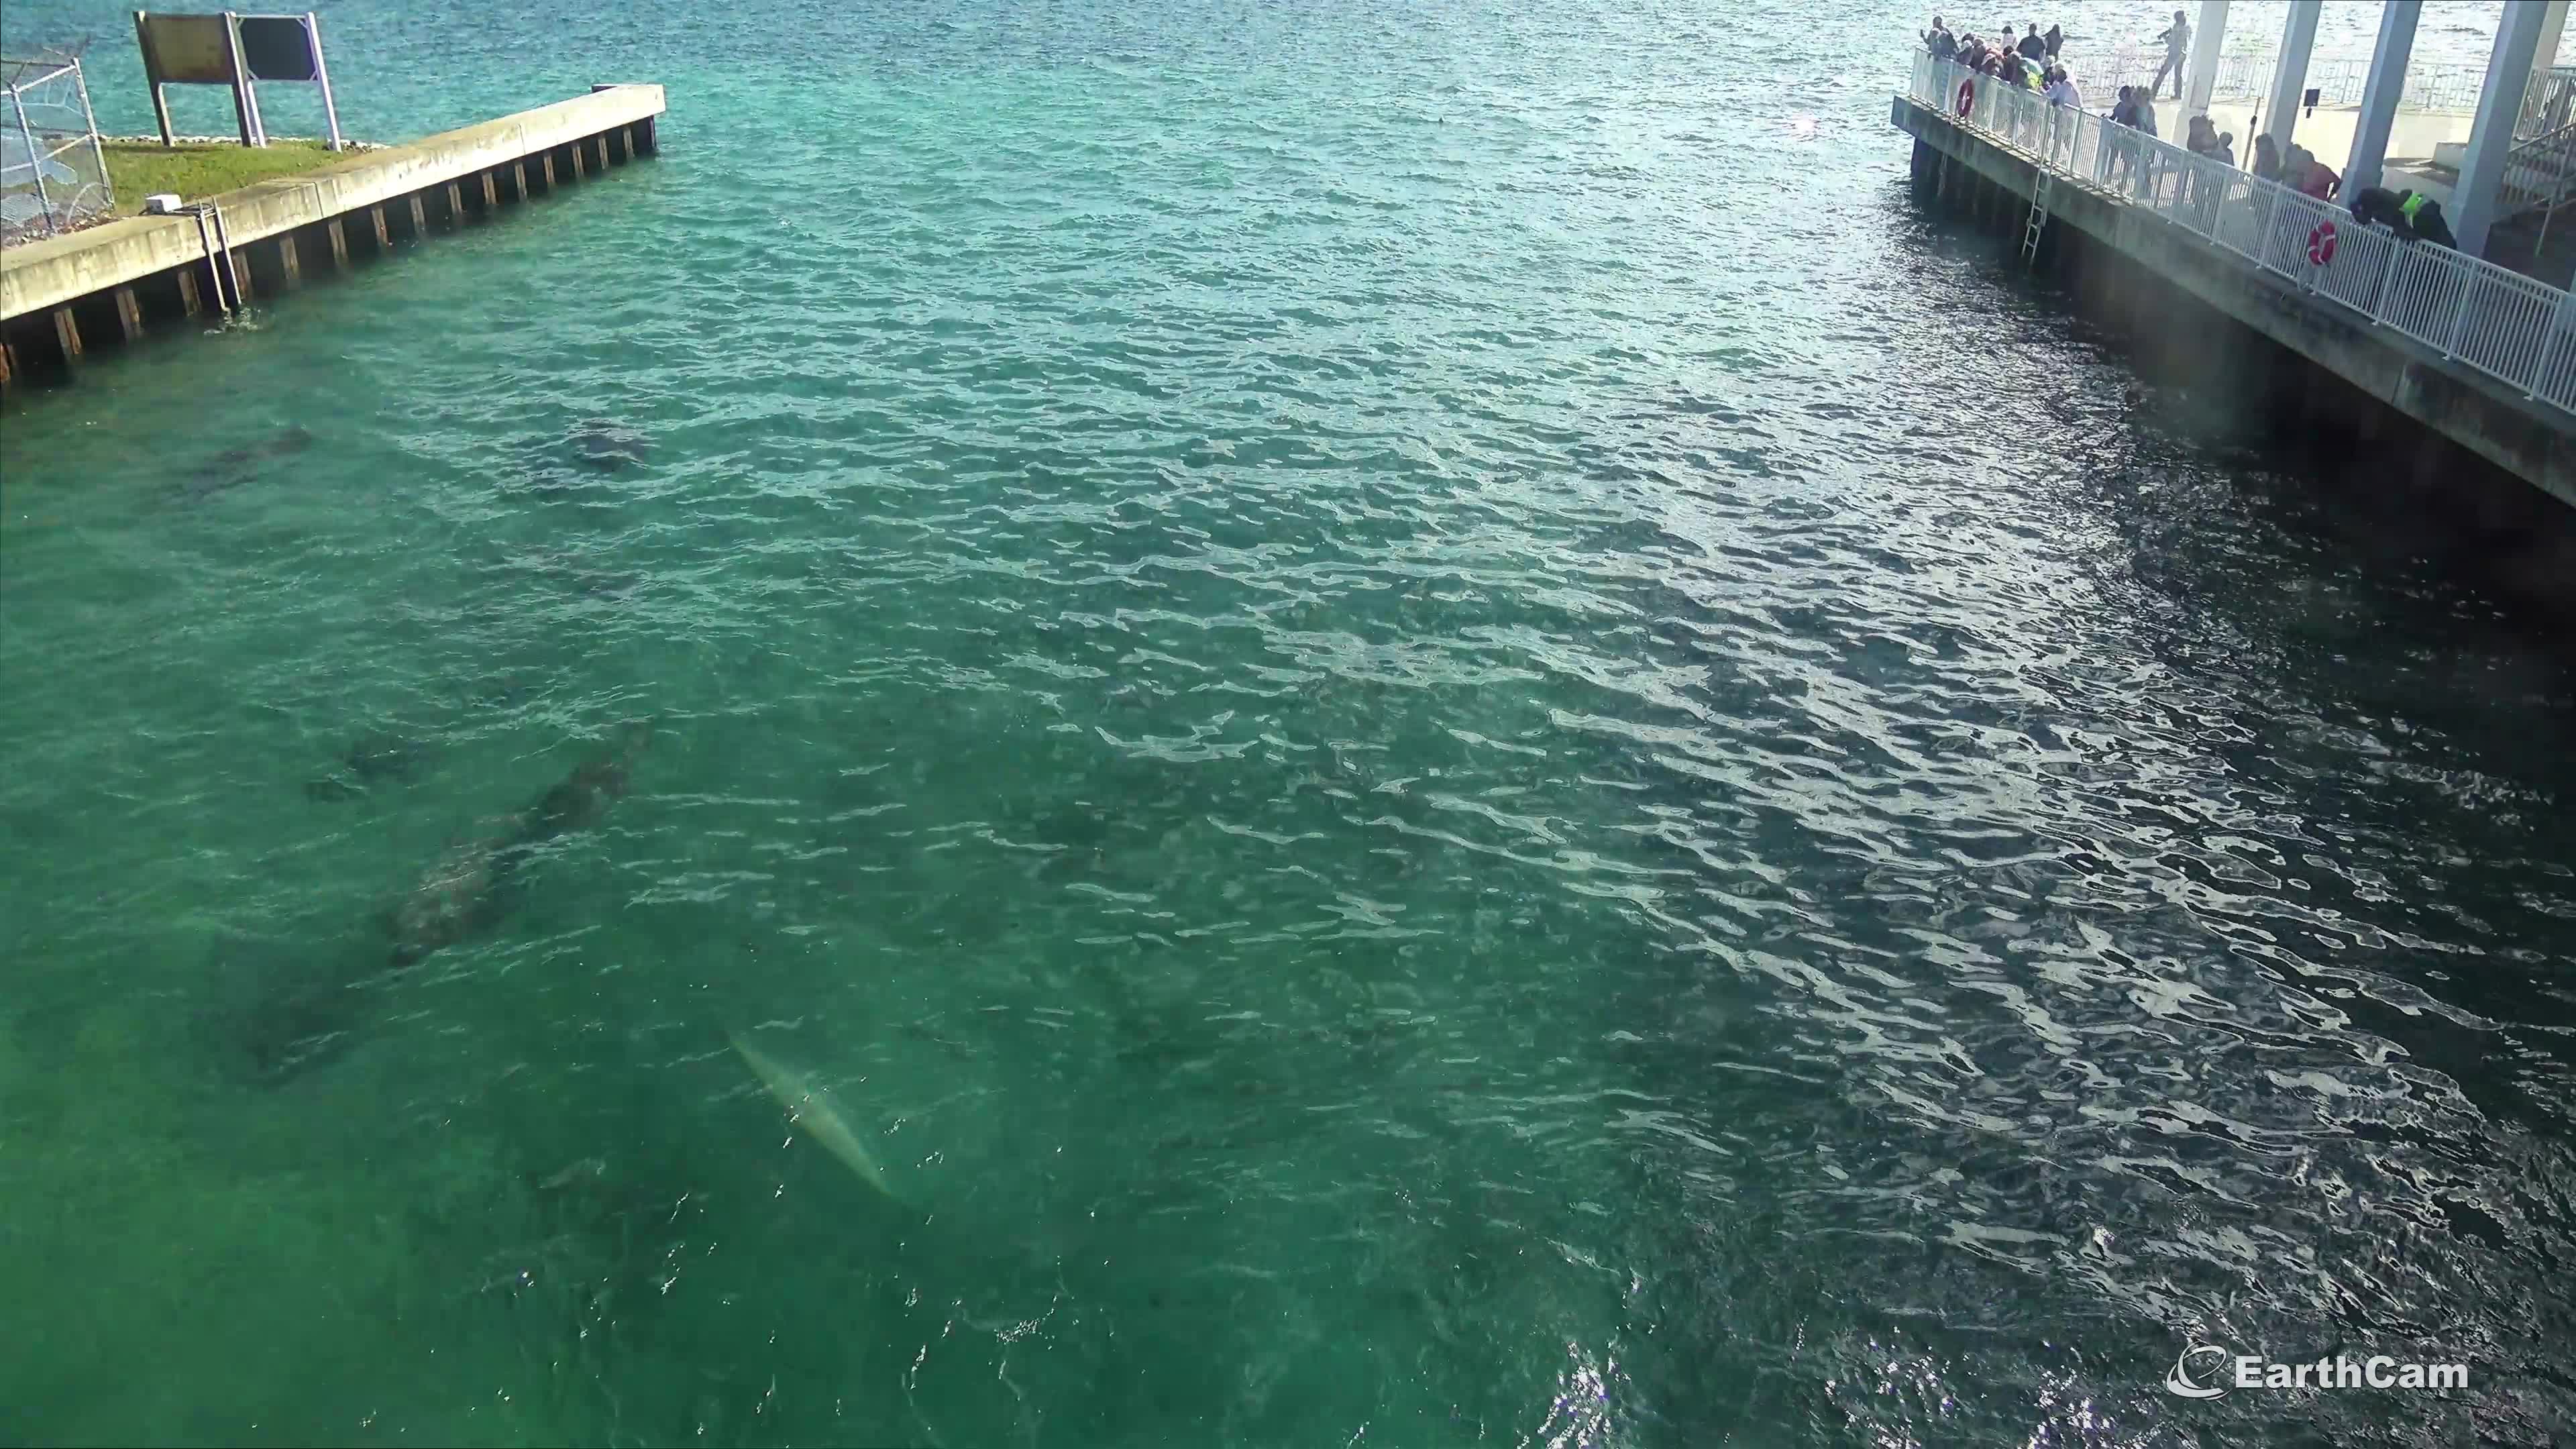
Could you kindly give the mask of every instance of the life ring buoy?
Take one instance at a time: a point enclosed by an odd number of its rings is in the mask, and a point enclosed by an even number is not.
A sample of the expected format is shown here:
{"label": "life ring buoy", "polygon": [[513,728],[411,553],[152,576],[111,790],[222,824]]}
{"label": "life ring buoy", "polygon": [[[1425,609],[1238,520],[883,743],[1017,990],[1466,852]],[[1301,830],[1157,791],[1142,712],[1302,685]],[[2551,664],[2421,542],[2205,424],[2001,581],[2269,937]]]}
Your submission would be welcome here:
{"label": "life ring buoy", "polygon": [[2318,223],[2309,234],[2307,245],[2307,255],[2312,264],[2321,267],[2330,263],[2337,249],[2337,229],[2329,219]]}
{"label": "life ring buoy", "polygon": [[1975,97],[1975,91],[1973,80],[1963,78],[1958,87],[1956,103],[1956,114],[1963,120],[1970,115]]}

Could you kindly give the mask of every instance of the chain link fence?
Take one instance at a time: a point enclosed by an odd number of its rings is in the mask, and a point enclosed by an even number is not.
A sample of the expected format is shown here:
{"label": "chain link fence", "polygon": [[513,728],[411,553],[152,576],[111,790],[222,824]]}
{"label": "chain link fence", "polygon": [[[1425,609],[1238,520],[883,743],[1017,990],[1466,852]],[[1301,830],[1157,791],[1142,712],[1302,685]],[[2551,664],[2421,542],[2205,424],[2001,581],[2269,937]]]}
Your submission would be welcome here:
{"label": "chain link fence", "polygon": [[67,232],[113,212],[114,197],[78,59],[0,59],[0,199],[0,247]]}

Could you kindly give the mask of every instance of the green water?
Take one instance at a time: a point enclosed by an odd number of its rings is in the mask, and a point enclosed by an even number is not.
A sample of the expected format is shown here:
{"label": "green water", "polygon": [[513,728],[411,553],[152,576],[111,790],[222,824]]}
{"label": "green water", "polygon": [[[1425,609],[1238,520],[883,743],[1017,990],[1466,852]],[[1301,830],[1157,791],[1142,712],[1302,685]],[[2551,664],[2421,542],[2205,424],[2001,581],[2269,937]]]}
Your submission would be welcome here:
{"label": "green water", "polygon": [[[401,136],[632,77],[671,86],[663,157],[260,307],[247,326],[114,357],[0,418],[0,1203],[0,1442],[1090,1445],[2544,1443],[2576,1432],[2567,678],[2473,594],[2344,536],[2315,484],[2236,439],[2216,401],[2154,390],[1972,239],[1915,213],[1886,109],[1910,12],[1823,27],[1783,6],[1723,18],[1571,3],[1429,12],[755,4],[565,19],[356,5],[325,15],[348,128]],[[508,838],[628,720],[655,731],[605,814],[528,850],[470,933],[403,970],[386,923],[457,844]],[[2289,1358],[2341,1351],[2469,1362],[2467,1393],[2167,1396],[2162,1378],[2192,1340]],[[827,1086],[887,1192],[790,1124],[726,1034]],[[12,4],[9,23],[114,37],[123,12]],[[138,125],[106,55],[102,122]]]}

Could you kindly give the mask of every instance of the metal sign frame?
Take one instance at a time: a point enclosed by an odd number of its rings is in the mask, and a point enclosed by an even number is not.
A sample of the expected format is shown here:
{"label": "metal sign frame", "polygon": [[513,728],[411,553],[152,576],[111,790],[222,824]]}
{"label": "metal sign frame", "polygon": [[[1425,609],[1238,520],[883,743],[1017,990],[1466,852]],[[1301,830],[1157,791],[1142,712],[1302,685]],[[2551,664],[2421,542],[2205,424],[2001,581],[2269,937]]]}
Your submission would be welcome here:
{"label": "metal sign frame", "polygon": [[[284,22],[300,29],[311,71],[309,82],[320,88],[329,129],[328,148],[334,152],[344,149],[315,13],[245,16],[229,10],[216,15],[133,12],[136,31],[163,145],[176,144],[163,87],[170,84],[226,84],[232,87],[242,141],[246,147],[267,147],[268,139],[258,105],[254,72],[242,44],[242,22]],[[156,41],[156,34],[180,53],[171,56]],[[220,55],[209,53],[219,36]]]}

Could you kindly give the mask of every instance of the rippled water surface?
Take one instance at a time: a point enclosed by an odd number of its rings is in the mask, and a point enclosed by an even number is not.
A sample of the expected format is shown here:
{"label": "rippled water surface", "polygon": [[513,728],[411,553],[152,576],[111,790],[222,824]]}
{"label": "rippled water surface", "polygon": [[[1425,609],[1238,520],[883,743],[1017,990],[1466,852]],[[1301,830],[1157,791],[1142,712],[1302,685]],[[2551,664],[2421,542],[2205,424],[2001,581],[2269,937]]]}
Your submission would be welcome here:
{"label": "rippled water surface", "polygon": [[[407,135],[628,77],[670,85],[664,157],[261,307],[252,327],[100,361],[79,388],[10,403],[0,504],[0,940],[0,1442],[1132,1445],[2533,1444],[2576,1438],[2576,1072],[2569,681],[2476,598],[2345,531],[2329,480],[2287,476],[2208,399],[2159,390],[1975,238],[1912,209],[1887,105],[1915,16],[1627,6],[745,5],[560,17],[379,3],[327,12],[345,115],[359,134]],[[2470,1365],[2466,1392],[2166,1394],[2163,1377],[2194,1341],[2287,1359],[2376,1352]],[[729,1036],[837,1101],[793,1126]],[[122,11],[34,10],[117,50]],[[836,1120],[883,1190],[821,1141]],[[107,124],[139,123],[106,63]]]}

